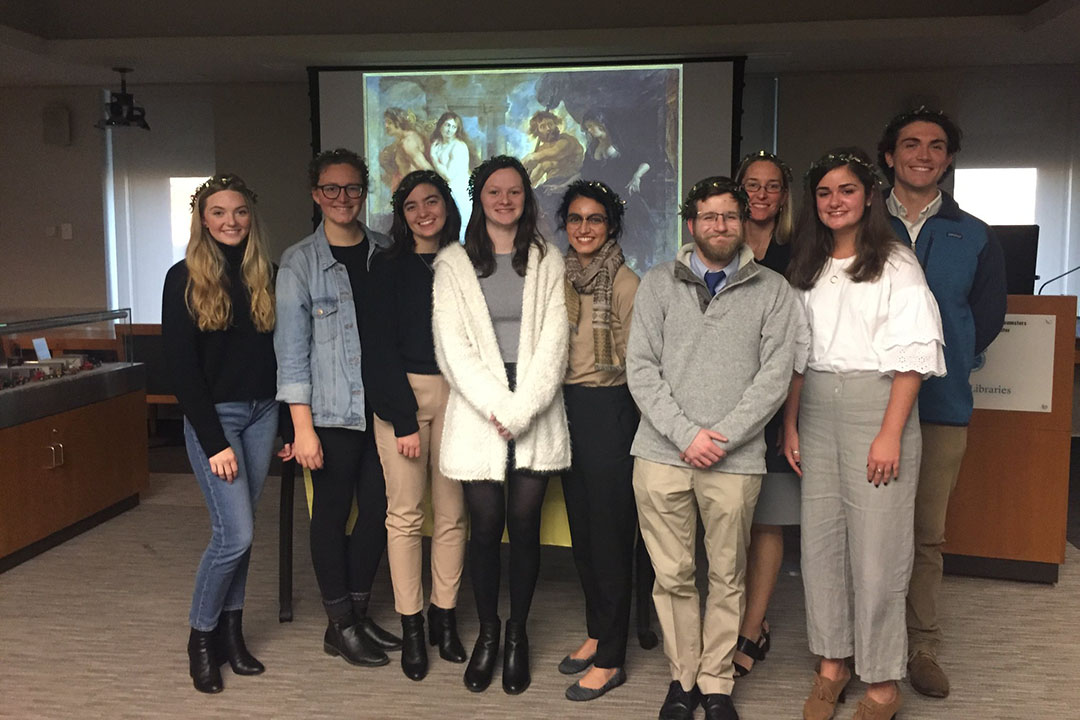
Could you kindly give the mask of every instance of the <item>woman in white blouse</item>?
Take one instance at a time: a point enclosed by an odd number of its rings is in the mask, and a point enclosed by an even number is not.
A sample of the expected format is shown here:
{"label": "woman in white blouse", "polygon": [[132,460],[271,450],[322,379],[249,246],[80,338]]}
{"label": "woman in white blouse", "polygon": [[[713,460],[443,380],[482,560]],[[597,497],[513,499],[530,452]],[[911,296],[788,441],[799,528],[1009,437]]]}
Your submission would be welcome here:
{"label": "woman in white blouse", "polygon": [[822,658],[803,712],[806,720],[829,720],[851,677],[845,658],[855,656],[855,671],[869,687],[854,716],[856,720],[890,720],[902,704],[897,681],[903,677],[906,661],[905,595],[913,559],[913,513],[921,446],[916,400],[923,377],[945,374],[939,311],[914,254],[896,239],[887,220],[874,166],[860,149],[833,150],[811,166],[805,184],[807,194],[795,239],[787,277],[799,291],[813,333],[806,374],[795,376],[785,414],[784,455],[802,478],[802,561],[810,650]]}

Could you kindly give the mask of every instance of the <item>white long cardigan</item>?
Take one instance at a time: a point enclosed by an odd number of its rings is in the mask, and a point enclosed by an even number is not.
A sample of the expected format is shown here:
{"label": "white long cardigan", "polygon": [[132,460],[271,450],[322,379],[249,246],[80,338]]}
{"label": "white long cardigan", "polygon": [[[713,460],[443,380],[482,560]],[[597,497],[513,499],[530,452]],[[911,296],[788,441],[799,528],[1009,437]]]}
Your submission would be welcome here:
{"label": "white long cardigan", "polygon": [[506,479],[507,442],[500,437],[490,418],[493,414],[515,438],[515,467],[551,474],[570,466],[570,443],[561,387],[567,364],[569,331],[564,299],[564,262],[558,250],[548,243],[542,260],[538,247],[531,247],[525,276],[517,364],[517,390],[511,393],[493,326],[476,272],[463,247],[455,243],[441,250],[434,261],[433,324],[436,360],[451,389],[447,406],[441,446],[440,468],[447,477],[461,481]]}

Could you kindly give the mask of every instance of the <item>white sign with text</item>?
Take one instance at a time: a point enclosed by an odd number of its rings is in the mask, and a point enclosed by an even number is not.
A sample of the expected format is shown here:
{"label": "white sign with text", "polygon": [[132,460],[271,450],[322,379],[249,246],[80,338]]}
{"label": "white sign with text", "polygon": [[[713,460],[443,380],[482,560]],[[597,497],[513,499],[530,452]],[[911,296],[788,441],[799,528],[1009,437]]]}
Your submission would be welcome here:
{"label": "white sign with text", "polygon": [[1039,412],[1051,412],[1052,397],[1054,348],[1056,317],[1052,315],[1007,314],[1003,329],[978,362],[970,377],[975,409]]}

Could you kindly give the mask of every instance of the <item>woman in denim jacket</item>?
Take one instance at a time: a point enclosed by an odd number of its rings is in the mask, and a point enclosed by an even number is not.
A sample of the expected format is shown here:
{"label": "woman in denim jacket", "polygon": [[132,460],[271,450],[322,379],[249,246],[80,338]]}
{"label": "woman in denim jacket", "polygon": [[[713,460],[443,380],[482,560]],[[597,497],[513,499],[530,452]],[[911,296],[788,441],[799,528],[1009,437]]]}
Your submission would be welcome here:
{"label": "woman in denim jacket", "polygon": [[[401,649],[401,639],[378,627],[367,614],[373,580],[386,545],[386,509],[385,484],[373,437],[372,418],[362,377],[363,331],[360,321],[372,256],[389,245],[389,238],[368,228],[357,220],[368,189],[368,170],[362,158],[347,149],[319,153],[308,166],[313,198],[324,218],[314,233],[284,252],[278,277],[277,316],[274,344],[278,358],[277,399],[289,404],[296,435],[294,449],[297,461],[311,472],[313,493],[310,538],[313,565],[329,623],[324,636],[324,650],[355,665],[378,666],[389,662],[386,651]],[[359,513],[348,535],[347,523],[354,497]]]}

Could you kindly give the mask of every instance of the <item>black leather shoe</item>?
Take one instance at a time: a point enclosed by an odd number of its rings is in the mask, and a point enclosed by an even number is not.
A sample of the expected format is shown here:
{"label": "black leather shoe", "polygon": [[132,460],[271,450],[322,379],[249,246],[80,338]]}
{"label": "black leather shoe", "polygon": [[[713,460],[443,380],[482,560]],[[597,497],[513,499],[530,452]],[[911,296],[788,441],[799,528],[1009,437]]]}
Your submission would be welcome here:
{"label": "black leather shoe", "polygon": [[457,663],[462,663],[466,661],[467,657],[461,641],[457,631],[455,609],[443,609],[431,604],[428,611],[429,639],[431,646],[438,645],[440,657],[445,660]]}
{"label": "black leather shoe", "polygon": [[217,631],[217,648],[219,664],[224,660],[228,661],[234,673],[238,675],[256,675],[265,672],[265,667],[247,649],[242,632],[242,610],[225,611],[220,615]]}
{"label": "black leather shoe", "polygon": [[189,672],[196,690],[207,694],[220,693],[223,689],[223,683],[215,651],[215,632],[203,632],[191,628],[188,644]]}
{"label": "black leather shoe", "polygon": [[468,665],[464,674],[464,683],[469,690],[475,692],[481,692],[487,689],[491,682],[498,653],[501,628],[501,623],[498,619],[492,622],[481,622],[478,636]]}
{"label": "black leather shoe", "polygon": [[427,651],[424,641],[424,623],[423,614],[419,612],[415,614],[401,617],[403,633],[403,640],[401,658],[401,666],[404,673],[410,679],[419,681],[425,677],[428,671],[428,662]]}
{"label": "black leather shoe", "polygon": [[502,682],[504,691],[508,694],[519,694],[525,691],[531,683],[531,675],[529,665],[529,651],[528,640],[524,624],[513,621],[507,621],[503,660],[503,669]]}
{"label": "black leather shoe", "polygon": [[402,639],[388,631],[380,627],[369,617],[365,616],[359,620],[358,625],[359,629],[367,638],[371,645],[383,652],[402,650]]}
{"label": "black leather shoe", "polygon": [[696,685],[689,691],[683,689],[678,680],[671,682],[667,696],[659,712],[659,720],[692,720],[694,711],[700,701],[700,694]]}
{"label": "black leather shoe", "polygon": [[739,720],[739,717],[734,706],[730,695],[716,693],[718,694],[704,694],[702,697],[702,704],[705,710],[705,716],[706,720]]}
{"label": "black leather shoe", "polygon": [[351,664],[361,666],[381,666],[389,663],[389,659],[385,653],[370,642],[362,631],[359,623],[350,625],[347,620],[336,622],[331,620],[324,635],[324,651],[331,656],[340,656]]}

